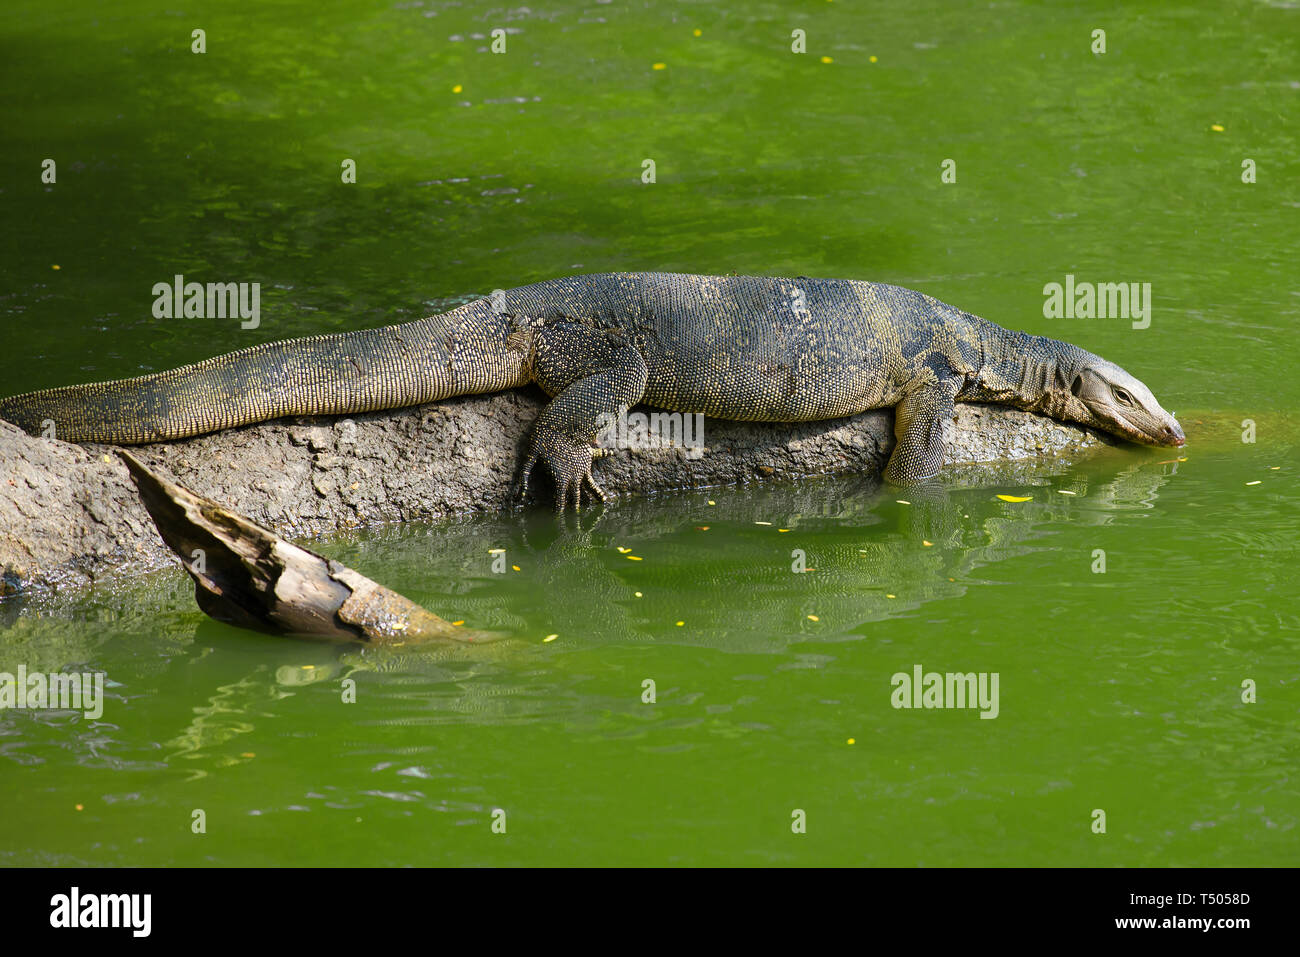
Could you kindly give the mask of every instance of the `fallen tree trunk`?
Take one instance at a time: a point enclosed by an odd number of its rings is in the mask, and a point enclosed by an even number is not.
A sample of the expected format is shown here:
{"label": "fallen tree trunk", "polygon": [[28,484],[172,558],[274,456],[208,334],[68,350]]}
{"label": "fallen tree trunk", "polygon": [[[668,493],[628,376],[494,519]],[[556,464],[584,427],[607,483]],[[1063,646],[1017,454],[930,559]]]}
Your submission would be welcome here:
{"label": "fallen tree trunk", "polygon": [[[334,419],[280,420],[176,442],[140,447],[139,458],[163,467],[181,483],[278,534],[294,538],[393,521],[429,520],[447,515],[508,509],[524,438],[546,398],[533,389],[449,400],[434,405]],[[73,586],[171,564],[176,560],[158,536],[132,486],[126,468],[107,446],[79,446],[29,435],[0,420],[0,594]],[[879,474],[893,445],[892,411],[878,410],[828,422],[781,424],[705,421],[704,454],[693,460],[678,449],[617,450],[597,461],[596,475],[611,496],[838,473]],[[994,462],[1082,452],[1110,441],[1094,433],[1010,408],[959,404],[947,460],[952,463]],[[542,496],[551,494],[545,479],[537,483]]]}

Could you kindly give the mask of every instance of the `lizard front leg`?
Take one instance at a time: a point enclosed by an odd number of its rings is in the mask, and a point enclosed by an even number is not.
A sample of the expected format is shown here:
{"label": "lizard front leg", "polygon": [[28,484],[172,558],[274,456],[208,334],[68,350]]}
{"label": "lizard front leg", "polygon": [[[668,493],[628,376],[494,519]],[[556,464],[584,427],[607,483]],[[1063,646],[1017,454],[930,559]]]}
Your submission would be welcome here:
{"label": "lizard front leg", "polygon": [[576,512],[581,510],[583,489],[602,501],[605,494],[592,476],[593,442],[605,416],[612,416],[642,400],[648,371],[640,353],[626,337],[614,332],[594,329],[576,322],[551,322],[536,331],[533,343],[532,374],[535,381],[553,397],[535,424],[521,478],[520,496],[525,496],[533,467],[540,459],[554,478],[557,512],[563,512],[571,501]]}
{"label": "lizard front leg", "polygon": [[954,416],[954,399],[961,382],[958,378],[937,379],[931,378],[910,389],[895,409],[895,431],[897,443],[884,472],[885,479],[893,484],[902,485],[916,482],[935,476],[943,464],[945,448],[943,433],[944,425]]}

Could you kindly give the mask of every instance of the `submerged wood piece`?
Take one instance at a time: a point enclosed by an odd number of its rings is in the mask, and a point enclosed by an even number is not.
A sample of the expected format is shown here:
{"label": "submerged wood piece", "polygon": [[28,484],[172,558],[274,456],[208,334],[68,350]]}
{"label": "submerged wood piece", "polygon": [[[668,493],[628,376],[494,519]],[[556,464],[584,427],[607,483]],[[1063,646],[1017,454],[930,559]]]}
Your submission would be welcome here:
{"label": "submerged wood piece", "polygon": [[195,494],[153,472],[128,452],[118,450],[158,531],[195,581],[197,604],[208,616],[243,627],[276,633],[394,645],[433,640],[484,641],[493,635],[457,627],[404,597],[341,564],[296,545],[211,500]]}

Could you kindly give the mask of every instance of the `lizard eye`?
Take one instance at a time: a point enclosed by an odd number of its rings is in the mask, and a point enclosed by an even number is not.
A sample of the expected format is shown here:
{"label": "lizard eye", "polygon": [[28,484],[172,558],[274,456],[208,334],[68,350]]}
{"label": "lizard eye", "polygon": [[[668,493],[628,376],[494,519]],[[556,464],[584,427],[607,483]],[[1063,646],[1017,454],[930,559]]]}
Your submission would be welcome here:
{"label": "lizard eye", "polygon": [[1116,388],[1112,391],[1116,398],[1122,405],[1131,406],[1133,402],[1131,397],[1125,390]]}

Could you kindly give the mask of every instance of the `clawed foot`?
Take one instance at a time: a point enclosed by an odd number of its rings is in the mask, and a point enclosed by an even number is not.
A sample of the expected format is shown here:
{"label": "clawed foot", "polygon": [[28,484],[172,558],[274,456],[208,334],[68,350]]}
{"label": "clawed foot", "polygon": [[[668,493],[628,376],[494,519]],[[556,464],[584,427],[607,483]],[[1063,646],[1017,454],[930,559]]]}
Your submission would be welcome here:
{"label": "clawed foot", "polygon": [[556,493],[555,507],[557,513],[563,513],[571,502],[575,512],[581,513],[584,490],[589,503],[594,500],[605,502],[606,495],[594,478],[592,472],[592,462],[602,451],[561,434],[539,428],[534,432],[528,456],[522,469],[518,497],[521,504],[526,497],[532,470],[539,459],[545,463],[554,481]]}

